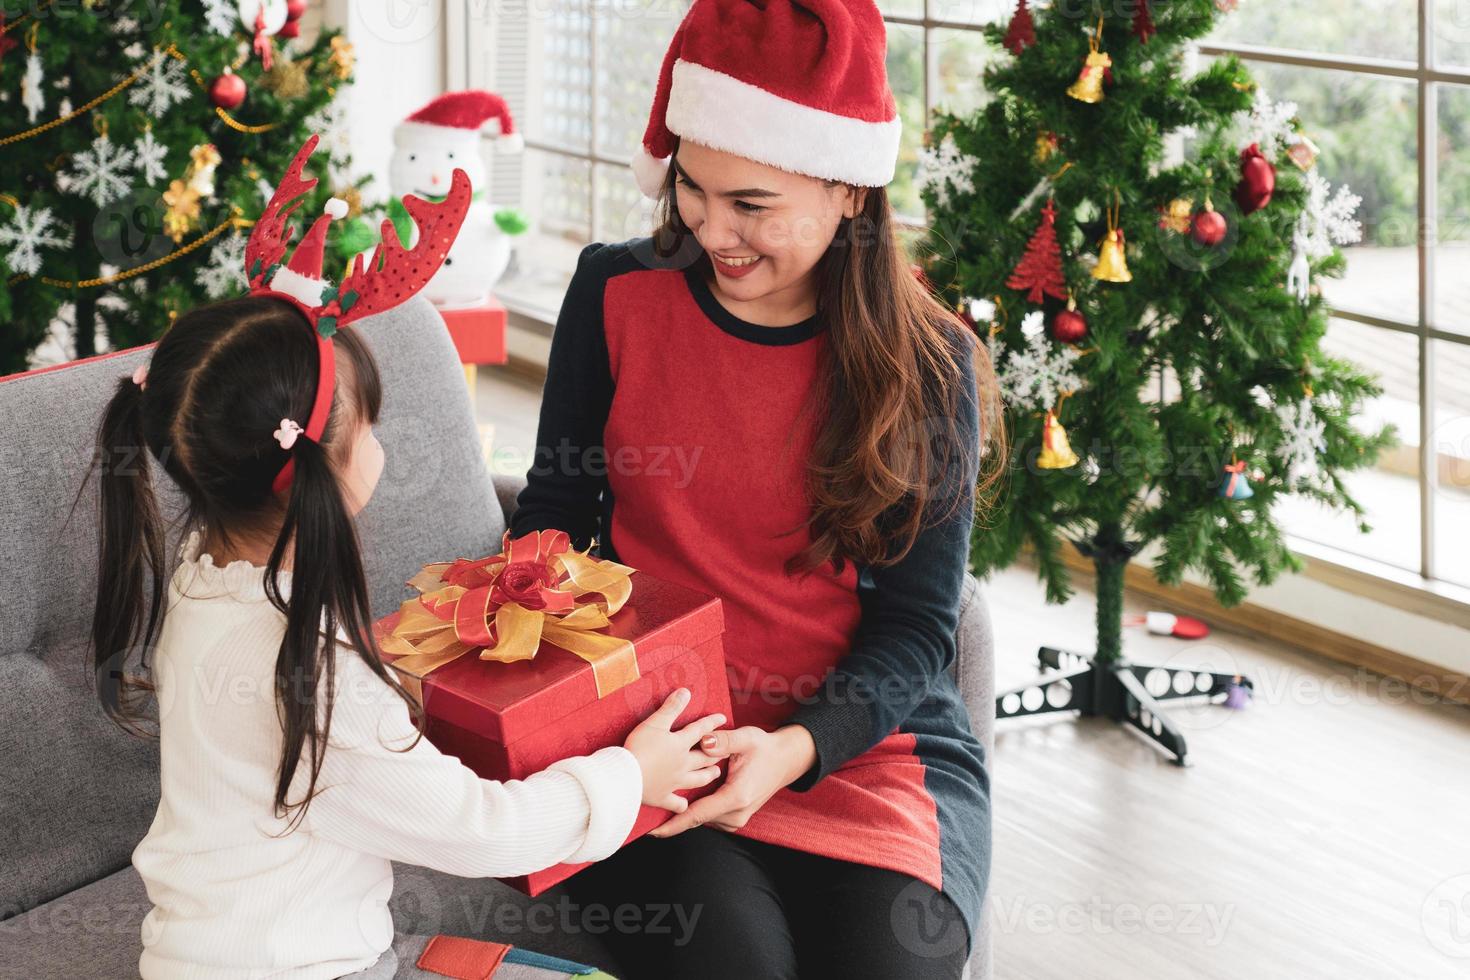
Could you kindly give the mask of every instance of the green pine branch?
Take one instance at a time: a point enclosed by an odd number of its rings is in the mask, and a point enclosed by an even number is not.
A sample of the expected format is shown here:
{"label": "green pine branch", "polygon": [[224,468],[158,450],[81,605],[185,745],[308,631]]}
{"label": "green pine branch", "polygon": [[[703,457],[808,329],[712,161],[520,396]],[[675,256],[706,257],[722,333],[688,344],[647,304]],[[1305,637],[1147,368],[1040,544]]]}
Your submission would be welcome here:
{"label": "green pine branch", "polygon": [[[189,97],[154,116],[130,99],[131,87],[75,119],[5,146],[0,191],[35,209],[46,207],[72,236],[69,249],[42,248],[40,275],[22,275],[7,263],[9,248],[0,248],[0,373],[24,369],[35,346],[57,319],[70,324],[79,357],[92,352],[94,329],[102,327],[102,343],[118,349],[155,340],[176,314],[211,300],[196,278],[218,238],[147,273],[109,285],[72,290],[46,281],[74,282],[133,269],[182,249],[234,214],[251,221],[264,207],[260,181],[274,185],[311,131],[307,123],[346,84],[331,61],[333,32],[325,31],[309,46],[277,40],[276,65],[293,63],[305,71],[305,90],[293,93],[271,85],[283,72],[266,75],[254,54],[239,64],[240,45],[250,40],[242,24],[227,38],[206,24],[200,3],[163,0],[146,6],[124,0],[97,0],[90,4],[32,5],[45,104],[33,124],[17,97],[26,59],[23,47],[0,58],[0,89],[13,94],[0,104],[0,137],[17,134],[61,115],[63,98],[77,108],[113,87],[159,50],[175,45],[206,84],[231,66],[247,85],[247,100],[230,114],[244,125],[272,125],[263,133],[240,132],[219,118],[203,87],[186,75]],[[75,160],[104,129],[113,142],[129,149],[150,125],[155,139],[167,147],[164,177],[147,183],[133,170],[133,191],[99,207],[91,198],[61,187]],[[177,243],[163,231],[164,191],[187,174],[194,146],[214,144],[222,159],[214,174],[214,195],[201,199],[199,217]],[[300,207],[300,215],[319,214],[328,197],[349,190],[329,179],[327,147],[319,147],[307,168],[319,183]],[[344,268],[349,254],[332,235],[326,258],[328,271]],[[13,208],[0,202],[0,225],[12,221]],[[339,155],[334,163],[343,170],[350,162]]]}

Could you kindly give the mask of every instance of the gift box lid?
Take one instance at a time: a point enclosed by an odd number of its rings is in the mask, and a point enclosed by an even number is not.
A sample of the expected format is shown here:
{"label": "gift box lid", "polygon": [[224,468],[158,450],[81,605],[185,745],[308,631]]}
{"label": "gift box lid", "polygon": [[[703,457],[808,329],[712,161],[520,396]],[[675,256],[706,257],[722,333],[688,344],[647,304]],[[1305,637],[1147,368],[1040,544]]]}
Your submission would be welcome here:
{"label": "gift box lid", "polygon": [[[598,700],[591,665],[575,655],[543,641],[533,659],[509,663],[481,659],[478,652],[470,652],[423,677],[425,710],[432,716],[484,734],[505,745]],[[724,631],[723,613],[719,598],[639,571],[633,572],[631,598],[600,633],[634,641],[640,676],[646,676]],[[395,612],[375,623],[375,633],[380,637],[392,631],[401,614]],[[397,657],[385,652],[382,659],[389,664]]]}

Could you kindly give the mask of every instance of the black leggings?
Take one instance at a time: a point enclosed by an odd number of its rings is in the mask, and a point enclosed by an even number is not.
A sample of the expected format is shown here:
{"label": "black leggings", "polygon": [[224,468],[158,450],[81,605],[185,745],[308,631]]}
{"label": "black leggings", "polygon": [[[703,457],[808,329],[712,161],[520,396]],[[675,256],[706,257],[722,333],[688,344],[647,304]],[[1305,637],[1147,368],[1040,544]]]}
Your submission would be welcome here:
{"label": "black leggings", "polygon": [[564,883],[571,900],[584,907],[600,905],[613,924],[620,905],[641,905],[639,923],[653,923],[656,909],[663,909],[660,929],[628,921],[628,928],[610,928],[604,937],[620,964],[619,980],[788,980],[842,976],[890,980],[952,980],[961,977],[971,942],[961,913],[946,895],[906,874],[801,852],[702,826],[667,839],[644,836],[604,861],[583,870]]}

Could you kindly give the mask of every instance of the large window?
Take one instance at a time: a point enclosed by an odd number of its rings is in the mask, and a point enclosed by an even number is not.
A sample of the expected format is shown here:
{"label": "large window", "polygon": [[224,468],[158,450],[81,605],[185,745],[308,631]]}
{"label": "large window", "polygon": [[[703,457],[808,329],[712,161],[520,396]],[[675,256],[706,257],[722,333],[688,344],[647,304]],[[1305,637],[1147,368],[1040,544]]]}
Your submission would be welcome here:
{"label": "large window", "polygon": [[1363,240],[1346,249],[1347,275],[1323,284],[1336,313],[1326,341],[1331,351],[1379,374],[1385,391],[1364,418],[1365,425],[1387,421],[1397,425],[1403,447],[1386,455],[1377,468],[1352,475],[1349,486],[1367,510],[1373,533],[1360,536],[1352,521],[1307,502],[1289,504],[1280,515],[1294,535],[1458,585],[1470,583],[1470,383],[1470,165],[1470,4],[1462,0],[1278,0],[1274,3],[1244,3],[1224,19],[1202,54],[1241,56],[1273,100],[1295,102],[1308,133],[1323,150],[1318,165],[1330,183],[1347,183],[1362,199]]}
{"label": "large window", "polygon": [[[1373,533],[1360,534],[1352,520],[1305,501],[1287,501],[1280,516],[1297,539],[1428,577],[1470,587],[1470,293],[1470,0],[1245,0],[1200,50],[1202,57],[1238,54],[1274,101],[1296,101],[1304,127],[1322,151],[1318,166],[1332,185],[1347,183],[1362,199],[1363,241],[1347,250],[1348,274],[1323,284],[1335,313],[1327,341],[1332,351],[1380,374],[1385,390],[1364,416],[1364,426],[1393,421],[1404,443],[1374,469],[1352,474],[1350,487],[1367,510]],[[510,306],[546,318],[555,316],[580,247],[591,240],[619,240],[647,233],[651,213],[633,183],[627,164],[642,135],[663,53],[687,6],[686,0],[506,0],[494,5],[466,4],[467,84],[490,87],[509,98],[529,146],[523,158],[497,158],[492,195],[498,203],[515,201],[530,212],[535,226],[500,291]],[[889,192],[906,225],[917,232],[925,220],[913,179],[928,112],[939,104],[955,112],[976,108],[986,100],[978,79],[989,59],[1002,56],[975,28],[1010,16],[1012,0],[885,0],[889,76],[904,120],[899,172]]]}

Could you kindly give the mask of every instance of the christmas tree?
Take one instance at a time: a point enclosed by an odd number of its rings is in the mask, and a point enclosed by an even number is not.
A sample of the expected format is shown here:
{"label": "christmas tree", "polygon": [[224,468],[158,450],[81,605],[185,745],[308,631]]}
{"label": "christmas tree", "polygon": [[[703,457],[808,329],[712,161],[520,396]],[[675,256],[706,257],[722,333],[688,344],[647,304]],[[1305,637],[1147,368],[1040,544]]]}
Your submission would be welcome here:
{"label": "christmas tree", "polygon": [[118,349],[154,340],[184,309],[244,291],[243,249],[250,222],[262,209],[275,181],[310,132],[322,133],[324,148],[308,169],[321,179],[300,214],[318,213],[331,195],[347,198],[352,216],[347,233],[329,244],[328,267],[340,267],[375,234],[360,215],[359,185],[348,180],[342,95],[353,74],[353,51],[345,39],[326,31],[308,46],[298,36],[305,0],[149,0],[90,0],[81,4],[41,0],[0,13],[0,304],[0,374],[25,369],[31,352],[57,319],[70,325],[76,357],[92,354],[99,326],[107,344]]}
{"label": "christmas tree", "polygon": [[[988,27],[989,39],[1009,49],[983,76],[988,102],[967,117],[936,112],[922,153],[920,182],[932,222],[919,251],[925,273],[987,340],[1005,401],[1014,457],[972,539],[977,574],[1010,564],[1029,542],[1050,602],[1064,602],[1073,591],[1062,551],[1070,541],[1097,569],[1097,650],[1079,660],[1043,650],[1042,664],[1071,671],[1072,707],[1123,715],[1167,745],[1168,723],[1138,711],[1137,681],[1122,656],[1123,573],[1132,556],[1155,541],[1157,579],[1177,585],[1186,569],[1200,569],[1225,606],[1244,600],[1248,578],[1262,584],[1300,566],[1271,511],[1277,497],[1297,493],[1352,512],[1365,531],[1363,510],[1343,482],[1344,472],[1372,464],[1393,431],[1360,432],[1352,422],[1365,400],[1381,392],[1374,377],[1322,350],[1329,312],[1312,278],[1342,273],[1341,246],[1357,239],[1356,200],[1344,187],[1333,192],[1313,169],[1316,150],[1287,106],[1274,105],[1235,58],[1218,59],[1196,74],[1187,69],[1186,43],[1209,32],[1218,13],[1214,0],[1188,0],[1097,9],[1061,6],[1030,12],[1022,1],[1011,24]],[[1217,693],[1228,685],[1218,676],[1190,686],[1189,694]]]}

